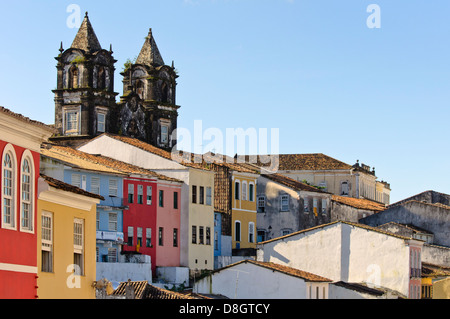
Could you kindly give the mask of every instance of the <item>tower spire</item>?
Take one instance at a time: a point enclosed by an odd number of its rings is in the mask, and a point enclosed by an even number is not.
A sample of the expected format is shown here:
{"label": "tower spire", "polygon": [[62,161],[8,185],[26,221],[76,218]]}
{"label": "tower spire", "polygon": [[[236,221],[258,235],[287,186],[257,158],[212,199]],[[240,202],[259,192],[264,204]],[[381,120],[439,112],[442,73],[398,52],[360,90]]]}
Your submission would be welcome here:
{"label": "tower spire", "polygon": [[149,66],[161,66],[165,64],[157,46],[154,38],[152,34],[152,30],[150,27],[149,31],[139,55],[135,63],[137,64],[141,64]]}
{"label": "tower spire", "polygon": [[88,16],[88,12],[86,12],[83,21],[73,42],[70,48],[80,49],[90,53],[98,51],[102,49],[94,30],[91,24]]}

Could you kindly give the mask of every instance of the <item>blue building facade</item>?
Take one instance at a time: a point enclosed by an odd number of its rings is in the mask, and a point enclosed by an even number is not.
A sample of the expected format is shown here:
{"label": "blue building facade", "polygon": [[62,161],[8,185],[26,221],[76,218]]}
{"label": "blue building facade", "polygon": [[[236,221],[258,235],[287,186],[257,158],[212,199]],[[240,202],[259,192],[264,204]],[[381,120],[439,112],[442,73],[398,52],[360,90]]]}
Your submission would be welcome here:
{"label": "blue building facade", "polygon": [[81,188],[89,192],[102,195],[105,199],[97,205],[97,214],[96,227],[97,233],[96,237],[97,241],[96,246],[97,258],[97,262],[118,262],[122,244],[124,239],[123,230],[123,175],[101,173],[97,172],[81,170],[73,168],[66,168],[64,172],[64,181],[70,184]]}

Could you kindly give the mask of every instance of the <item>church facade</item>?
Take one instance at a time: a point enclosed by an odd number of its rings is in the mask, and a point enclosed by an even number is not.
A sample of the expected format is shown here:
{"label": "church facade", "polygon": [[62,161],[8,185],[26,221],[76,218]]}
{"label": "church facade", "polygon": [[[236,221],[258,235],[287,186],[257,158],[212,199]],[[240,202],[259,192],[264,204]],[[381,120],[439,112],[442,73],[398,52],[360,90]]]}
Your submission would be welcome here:
{"label": "church facade", "polygon": [[114,91],[114,77],[116,61],[113,56],[112,45],[108,51],[102,48],[88,17],[87,12],[71,47],[65,50],[61,43],[60,54],[56,57],[57,63],[57,87],[53,92],[55,96],[55,127],[58,132],[53,141],[72,146],[76,146],[103,133],[109,133],[133,137],[160,148],[169,150],[176,145],[176,137],[172,138],[172,134],[177,127],[178,107],[175,100],[177,75],[173,63],[169,66],[165,64],[150,29],[136,61],[126,63],[122,73],[123,79],[123,93],[118,103],[115,98],[119,94]]}

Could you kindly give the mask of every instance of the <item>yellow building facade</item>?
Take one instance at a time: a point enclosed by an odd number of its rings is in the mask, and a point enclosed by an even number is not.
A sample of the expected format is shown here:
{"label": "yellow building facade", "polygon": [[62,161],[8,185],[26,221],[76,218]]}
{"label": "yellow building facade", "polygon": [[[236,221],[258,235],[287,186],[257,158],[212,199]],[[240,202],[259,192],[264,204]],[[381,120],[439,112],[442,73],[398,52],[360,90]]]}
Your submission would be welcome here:
{"label": "yellow building facade", "polygon": [[256,248],[256,225],[257,219],[256,214],[257,210],[256,197],[256,187],[258,175],[250,173],[236,171],[232,171],[232,178],[231,206],[232,210],[232,248],[235,249]]}
{"label": "yellow building facade", "polygon": [[49,177],[41,175],[39,182],[37,231],[37,253],[38,277],[37,281],[38,287],[38,298],[43,299],[95,299],[95,289],[93,285],[96,280],[96,206],[100,201],[101,197],[84,191],[80,189]]}

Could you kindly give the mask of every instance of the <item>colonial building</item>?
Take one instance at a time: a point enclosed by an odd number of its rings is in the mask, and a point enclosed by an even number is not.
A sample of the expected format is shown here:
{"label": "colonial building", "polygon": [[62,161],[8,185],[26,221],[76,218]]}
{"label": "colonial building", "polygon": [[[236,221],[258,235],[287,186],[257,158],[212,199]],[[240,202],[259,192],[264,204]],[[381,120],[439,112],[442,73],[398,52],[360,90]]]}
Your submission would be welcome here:
{"label": "colonial building", "polygon": [[0,240],[1,244],[0,255],[0,299],[30,299],[38,297],[37,288],[37,247],[38,243],[37,236],[37,200],[39,171],[40,163],[39,159],[40,143],[47,140],[53,133],[53,129],[42,123],[31,120],[0,106],[0,146],[1,166],[0,175],[1,187]]}
{"label": "colonial building", "polygon": [[271,262],[277,263],[317,274],[339,282],[363,284],[394,290],[404,297],[415,299],[421,299],[421,257],[423,241],[386,232],[379,229],[356,223],[338,221],[304,230],[263,242],[259,244],[258,261]]}
{"label": "colonial building", "polygon": [[290,178],[280,174],[263,174],[258,177],[257,190],[257,220],[258,242],[286,235],[294,232],[330,222],[331,194],[325,192],[317,188]]}
{"label": "colonial building", "polygon": [[67,145],[76,146],[88,140],[105,132],[119,134],[136,138],[158,147],[170,149],[176,144],[176,138],[172,138],[172,133],[177,127],[178,106],[175,101],[177,75],[174,66],[165,65],[150,29],[149,33],[135,62],[127,62],[122,73],[123,79],[123,94],[117,104],[116,99],[118,93],[114,92],[114,74],[116,61],[113,56],[112,44],[108,50],[103,49],[97,37],[87,13],[71,46],[65,50],[61,42],[60,54],[56,57],[57,63],[57,87],[53,91],[55,95],[55,126],[58,132],[53,141]]}
{"label": "colonial building", "polygon": [[95,246],[96,204],[105,199],[99,195],[88,192],[79,188],[47,176],[42,175],[39,181],[38,220],[37,226],[38,242],[38,279],[37,283],[39,299],[95,299],[95,291],[92,285],[96,279],[96,253]]}
{"label": "colonial building", "polygon": [[[377,180],[375,173],[376,169],[364,164],[359,164],[359,160],[353,166],[333,158],[324,154],[319,153],[317,154],[279,154],[277,165],[270,163],[270,166],[278,168],[277,172],[298,181],[305,182],[315,186],[319,187],[327,192],[340,196],[367,199],[385,204],[389,204],[390,198],[390,185],[386,182]],[[268,165],[261,162],[256,163],[256,165],[263,167],[268,167]],[[248,156],[248,160],[252,159]]]}

